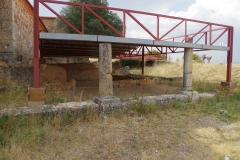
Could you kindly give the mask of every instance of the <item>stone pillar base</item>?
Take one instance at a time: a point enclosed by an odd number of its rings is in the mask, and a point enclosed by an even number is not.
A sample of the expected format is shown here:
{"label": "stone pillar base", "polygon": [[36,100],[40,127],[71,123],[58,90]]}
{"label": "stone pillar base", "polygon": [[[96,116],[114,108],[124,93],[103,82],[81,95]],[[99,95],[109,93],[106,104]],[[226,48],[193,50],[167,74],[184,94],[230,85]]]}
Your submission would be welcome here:
{"label": "stone pillar base", "polygon": [[106,105],[111,106],[109,105],[114,106],[119,105],[121,101],[120,102],[120,98],[112,96],[103,97],[97,96],[99,97],[95,97],[94,96],[93,101],[100,106],[104,106]]}
{"label": "stone pillar base", "polygon": [[43,105],[45,104],[46,96],[46,88],[44,87],[37,88],[33,88],[29,87],[28,90],[28,106],[38,106]]}
{"label": "stone pillar base", "polygon": [[197,91],[182,91],[184,90],[180,91],[179,90],[178,94],[183,95],[185,95],[189,97],[193,102],[195,102],[199,99],[199,95]]}
{"label": "stone pillar base", "polygon": [[191,86],[187,87],[186,86],[182,88],[182,91],[191,92],[192,91],[192,87]]}
{"label": "stone pillar base", "polygon": [[221,88],[224,92],[224,90],[229,91],[233,91],[235,88],[236,90],[237,84],[238,83],[230,82],[221,82]]}

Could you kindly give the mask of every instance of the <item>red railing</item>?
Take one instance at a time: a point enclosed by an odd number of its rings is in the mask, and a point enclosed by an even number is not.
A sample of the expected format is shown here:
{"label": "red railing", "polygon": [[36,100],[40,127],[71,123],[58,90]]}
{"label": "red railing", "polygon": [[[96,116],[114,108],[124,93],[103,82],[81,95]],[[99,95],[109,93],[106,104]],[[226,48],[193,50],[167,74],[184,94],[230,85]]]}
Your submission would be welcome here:
{"label": "red railing", "polygon": [[[146,33],[156,40],[167,40],[176,41],[177,38],[181,42],[185,42],[185,38],[198,38],[194,43],[199,43],[204,37],[204,43],[202,44],[209,45],[213,45],[227,32],[227,43],[229,48],[230,46],[230,51],[228,52],[228,56],[227,60],[228,64],[227,71],[227,82],[231,82],[231,69],[232,59],[233,37],[233,27],[231,26],[220,24],[190,19],[182,18],[153,13],[149,13],[140,11],[131,10],[109,7],[84,4],[73,2],[68,2],[57,0],[34,0],[34,65],[34,86],[37,87],[39,86],[38,74],[38,67],[39,63],[38,61],[39,53],[38,49],[39,41],[39,34],[38,36],[39,30],[38,22],[39,16],[39,4],[41,4],[51,11],[54,14],[79,34],[84,34],[84,27],[85,9],[91,13],[103,23],[107,26],[119,36],[122,37],[126,37],[127,22],[126,17],[127,16],[132,20],[136,22]],[[56,4],[69,5],[73,6],[77,6],[82,8],[81,22],[82,22],[81,26],[82,30],[81,31],[74,26],[52,8],[47,3]],[[93,9],[98,9],[109,10],[119,12],[123,13],[122,14],[123,27],[121,32],[116,29],[110,24],[95,12]],[[156,18],[156,27],[155,29],[156,33],[154,33],[147,28],[146,24],[141,23],[139,19],[137,19],[135,15],[140,15],[151,16]],[[176,25],[166,32],[160,37],[161,23],[161,19],[166,18],[171,20],[180,21]],[[195,23],[200,26],[203,25],[205,26],[193,33],[189,33],[190,31],[188,24],[191,23]],[[181,25],[184,25],[183,30],[184,34],[176,36],[170,37],[166,37],[171,33],[179,29]],[[176,52],[177,48],[169,48],[172,52]],[[213,39],[214,35],[217,38]],[[222,31],[219,33],[217,32]]]}

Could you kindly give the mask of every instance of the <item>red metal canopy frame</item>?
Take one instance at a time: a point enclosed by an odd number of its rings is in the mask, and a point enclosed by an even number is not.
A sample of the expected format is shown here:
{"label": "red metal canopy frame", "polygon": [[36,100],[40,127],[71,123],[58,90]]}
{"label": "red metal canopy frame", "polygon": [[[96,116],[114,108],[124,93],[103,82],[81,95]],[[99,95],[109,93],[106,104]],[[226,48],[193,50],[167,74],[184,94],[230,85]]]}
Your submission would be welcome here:
{"label": "red metal canopy frame", "polygon": [[[85,9],[91,13],[103,23],[121,37],[126,37],[126,16],[127,16],[137,23],[143,30],[155,40],[175,41],[177,39],[181,39],[183,43],[188,38],[194,38],[198,36],[198,39],[193,43],[197,44],[200,40],[204,38],[204,45],[214,45],[219,39],[223,37],[224,34],[227,34],[227,44],[230,49],[227,55],[227,69],[226,82],[231,82],[232,59],[233,51],[233,42],[234,28],[231,26],[220,24],[190,19],[182,18],[153,13],[117,8],[85,4],[73,2],[68,2],[57,0],[34,0],[34,87],[39,89],[39,59],[41,55],[39,57],[39,42],[40,44],[39,35],[39,4],[41,4],[51,11],[54,14],[79,34],[84,34],[84,29],[85,25],[84,23],[85,13]],[[81,31],[74,26],[65,19],[50,7],[47,3],[56,4],[61,4],[66,5],[77,6],[82,8],[82,14],[80,18],[82,23],[81,26],[82,30]],[[115,11],[122,13],[123,27],[121,32],[116,29],[105,20],[92,9],[99,9]],[[137,15],[135,14],[151,16],[156,18],[156,33],[151,32],[147,27],[146,24],[141,23],[134,15]],[[161,27],[160,20],[162,18],[166,18],[179,21],[177,24],[164,34],[160,37],[160,31]],[[204,25],[204,27],[199,29],[196,33],[189,33],[188,23],[193,23]],[[182,35],[171,37],[166,37],[171,33],[177,29],[182,23],[184,26],[184,34]],[[172,53],[176,53],[177,47],[168,47]],[[213,40],[213,33],[218,35]],[[157,48],[161,54],[164,51]]]}

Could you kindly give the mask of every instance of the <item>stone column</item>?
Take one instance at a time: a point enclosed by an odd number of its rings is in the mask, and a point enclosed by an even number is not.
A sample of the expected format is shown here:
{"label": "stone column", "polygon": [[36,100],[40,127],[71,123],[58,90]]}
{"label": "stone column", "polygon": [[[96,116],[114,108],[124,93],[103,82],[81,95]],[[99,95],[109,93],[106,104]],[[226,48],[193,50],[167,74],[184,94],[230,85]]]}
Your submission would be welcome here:
{"label": "stone column", "polygon": [[112,48],[111,44],[103,43],[101,44],[99,44],[99,96],[102,97],[108,97],[113,96],[113,88],[112,71]]}
{"label": "stone column", "polygon": [[98,104],[100,108],[101,107],[112,107],[116,106],[120,104],[120,99],[116,97],[113,96],[113,88],[112,69],[112,48],[111,44],[105,43],[103,43],[99,45],[99,95],[98,97],[94,97],[94,102]]}
{"label": "stone column", "polygon": [[[184,48],[184,63],[183,80],[183,86],[182,90],[185,91],[192,91],[192,62],[193,52],[193,48]],[[193,41],[192,39],[188,38],[186,39],[186,43],[192,43]]]}

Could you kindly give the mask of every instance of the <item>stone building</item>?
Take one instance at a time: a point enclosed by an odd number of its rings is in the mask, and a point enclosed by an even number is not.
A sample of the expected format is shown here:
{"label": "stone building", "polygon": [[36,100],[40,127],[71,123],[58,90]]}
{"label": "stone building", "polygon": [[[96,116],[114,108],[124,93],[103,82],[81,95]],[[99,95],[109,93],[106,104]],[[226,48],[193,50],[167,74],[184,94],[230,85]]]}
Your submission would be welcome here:
{"label": "stone building", "polygon": [[[6,81],[10,81],[15,83],[16,85],[29,84],[32,82],[33,70],[33,17],[34,13],[33,6],[26,0],[1,0],[0,3],[0,82],[3,83]],[[51,30],[52,30],[51,26],[48,21],[53,22],[53,18],[49,18],[49,21],[46,17],[39,20],[40,29],[44,32],[49,32],[43,21],[46,21]]]}

